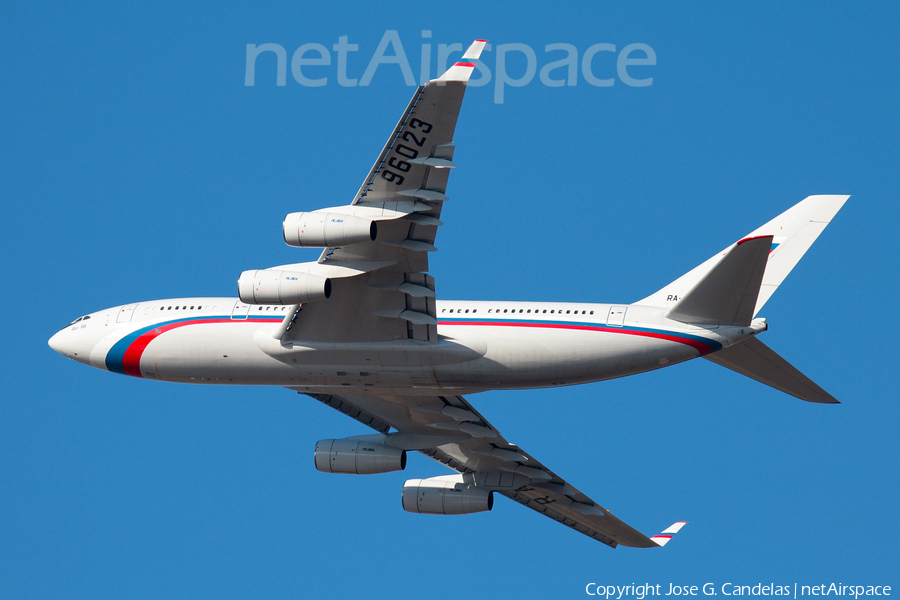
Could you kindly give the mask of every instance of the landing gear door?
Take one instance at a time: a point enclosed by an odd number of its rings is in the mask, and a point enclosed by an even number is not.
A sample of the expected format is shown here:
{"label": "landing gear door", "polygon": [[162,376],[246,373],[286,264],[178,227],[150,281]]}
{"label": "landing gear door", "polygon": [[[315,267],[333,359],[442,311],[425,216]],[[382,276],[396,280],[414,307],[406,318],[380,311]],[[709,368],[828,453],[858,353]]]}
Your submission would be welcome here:
{"label": "landing gear door", "polygon": [[608,314],[607,325],[615,327],[622,327],[624,324],[625,316],[628,306],[612,306]]}
{"label": "landing gear door", "polygon": [[133,314],[138,304],[131,304],[120,307],[117,315],[116,322],[119,323],[126,323],[131,321]]}

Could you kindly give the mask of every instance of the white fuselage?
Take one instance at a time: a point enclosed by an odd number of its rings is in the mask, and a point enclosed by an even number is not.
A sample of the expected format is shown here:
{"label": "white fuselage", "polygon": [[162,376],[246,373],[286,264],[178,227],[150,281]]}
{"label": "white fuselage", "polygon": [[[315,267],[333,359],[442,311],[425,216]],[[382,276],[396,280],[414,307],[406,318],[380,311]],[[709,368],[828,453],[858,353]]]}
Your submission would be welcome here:
{"label": "white fuselage", "polygon": [[63,354],[91,366],[138,377],[176,382],[286,386],[310,392],[347,392],[349,388],[390,388],[409,394],[419,390],[442,390],[458,394],[494,389],[519,389],[568,385],[621,377],[681,362],[718,350],[765,328],[760,320],[749,327],[699,327],[665,319],[665,309],[636,305],[512,302],[438,301],[437,306],[439,343],[408,340],[362,343],[325,343],[300,340],[284,343],[274,336],[291,307],[248,305],[232,298],[189,298],[145,302],[116,307],[94,313],[64,328],[51,339],[50,346]]}

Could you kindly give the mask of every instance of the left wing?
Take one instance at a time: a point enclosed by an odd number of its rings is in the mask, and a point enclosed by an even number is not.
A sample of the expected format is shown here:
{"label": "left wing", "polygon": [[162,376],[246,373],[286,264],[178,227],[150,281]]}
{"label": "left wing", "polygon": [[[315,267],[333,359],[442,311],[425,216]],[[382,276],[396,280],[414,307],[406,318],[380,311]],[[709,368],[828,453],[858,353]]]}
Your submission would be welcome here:
{"label": "left wing", "polygon": [[445,194],[454,151],[453,137],[467,82],[485,45],[485,41],[475,41],[460,60],[440,77],[418,88],[350,206],[326,210],[377,219],[377,239],[325,249],[316,266],[316,272],[332,279],[332,295],[327,302],[314,302],[303,306],[303,312],[292,324],[289,339],[319,342],[361,342],[406,340],[437,342],[434,280],[428,273],[428,253],[436,250],[434,245],[443,204],[448,198]]}
{"label": "left wing", "polygon": [[[664,546],[685,522],[676,523],[657,536],[648,537],[628,525],[575,488],[521,448],[506,441],[496,429],[461,396],[404,396],[384,394],[311,394],[301,391],[386,435],[387,444],[406,450],[416,450],[442,463],[462,474],[465,484],[497,492],[582,533],[614,548],[618,545],[646,548]],[[389,433],[392,427],[397,433]]]}

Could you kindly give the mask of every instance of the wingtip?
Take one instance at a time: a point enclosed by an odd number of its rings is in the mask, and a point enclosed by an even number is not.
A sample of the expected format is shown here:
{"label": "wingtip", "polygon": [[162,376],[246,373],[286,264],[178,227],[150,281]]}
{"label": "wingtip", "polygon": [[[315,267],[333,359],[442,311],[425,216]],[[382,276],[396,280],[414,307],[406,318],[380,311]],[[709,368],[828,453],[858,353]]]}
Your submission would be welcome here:
{"label": "wingtip", "polygon": [[462,60],[470,60],[479,58],[487,42],[486,40],[480,39],[474,41],[469,47],[463,55]]}
{"label": "wingtip", "polygon": [[680,521],[675,523],[659,534],[651,537],[651,540],[661,547],[666,545],[673,537],[677,533],[688,523],[685,521]]}

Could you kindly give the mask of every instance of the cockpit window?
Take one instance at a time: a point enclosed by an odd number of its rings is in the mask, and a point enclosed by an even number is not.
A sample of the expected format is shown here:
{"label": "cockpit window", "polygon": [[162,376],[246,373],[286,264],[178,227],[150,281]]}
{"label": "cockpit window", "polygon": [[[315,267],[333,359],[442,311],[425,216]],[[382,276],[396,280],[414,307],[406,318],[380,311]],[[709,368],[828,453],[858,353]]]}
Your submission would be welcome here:
{"label": "cockpit window", "polygon": [[72,322],[65,326],[68,327],[72,326],[80,322],[91,318],[88,314],[87,316],[83,316],[78,318]]}

